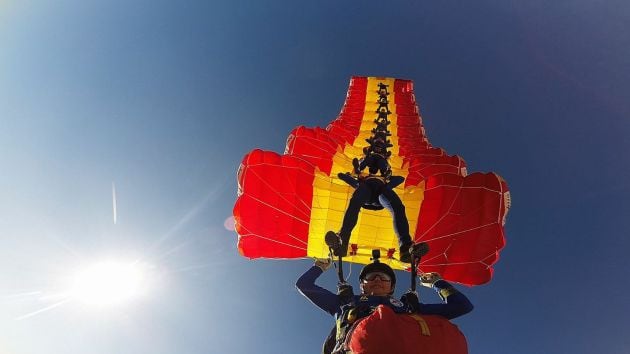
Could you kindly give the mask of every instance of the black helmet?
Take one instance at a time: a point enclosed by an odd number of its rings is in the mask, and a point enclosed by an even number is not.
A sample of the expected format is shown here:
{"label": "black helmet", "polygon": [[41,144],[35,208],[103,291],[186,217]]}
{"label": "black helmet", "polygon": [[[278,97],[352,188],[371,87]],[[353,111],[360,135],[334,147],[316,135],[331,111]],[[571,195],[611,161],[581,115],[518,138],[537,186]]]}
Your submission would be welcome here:
{"label": "black helmet", "polygon": [[367,265],[362,269],[359,276],[359,280],[362,281],[368,274],[376,272],[381,272],[387,274],[392,280],[392,290],[396,283],[396,278],[395,273],[391,267],[387,264],[381,263],[376,259],[375,262]]}

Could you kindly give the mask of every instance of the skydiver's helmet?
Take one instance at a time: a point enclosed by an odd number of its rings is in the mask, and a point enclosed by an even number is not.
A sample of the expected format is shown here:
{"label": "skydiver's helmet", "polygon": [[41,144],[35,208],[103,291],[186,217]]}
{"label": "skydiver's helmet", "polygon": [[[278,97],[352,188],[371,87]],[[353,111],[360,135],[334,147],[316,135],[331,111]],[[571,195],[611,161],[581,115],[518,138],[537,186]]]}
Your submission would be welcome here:
{"label": "skydiver's helmet", "polygon": [[391,282],[392,292],[393,293],[395,286],[396,282],[396,278],[394,270],[388,265],[380,262],[377,258],[373,263],[366,265],[361,271],[359,277],[361,283],[367,275],[371,273],[379,272],[383,273],[387,275],[391,278]]}

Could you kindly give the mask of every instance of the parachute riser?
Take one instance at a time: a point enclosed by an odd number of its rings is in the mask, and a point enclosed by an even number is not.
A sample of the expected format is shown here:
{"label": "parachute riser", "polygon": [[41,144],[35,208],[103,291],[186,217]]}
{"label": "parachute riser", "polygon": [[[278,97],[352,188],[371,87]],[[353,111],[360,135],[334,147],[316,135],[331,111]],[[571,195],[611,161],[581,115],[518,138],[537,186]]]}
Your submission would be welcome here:
{"label": "parachute riser", "polygon": [[411,265],[411,286],[409,291],[414,292],[416,292],[417,284],[417,270],[419,263],[421,257],[413,255]]}
{"label": "parachute riser", "polygon": [[[343,257],[341,256],[339,256],[337,260],[338,265],[337,268],[337,272],[339,283],[339,285],[346,283],[344,278],[343,269]],[[331,253],[332,255],[332,250]]]}
{"label": "parachute riser", "polygon": [[[347,283],[344,278],[343,269],[343,256],[338,256],[336,265],[338,278],[337,291],[337,295],[341,298],[343,303],[350,303],[354,295],[352,286]],[[334,259],[333,254],[333,248],[329,246],[329,255],[331,259]]]}
{"label": "parachute riser", "polygon": [[[329,257],[332,261],[334,258],[334,254],[335,254],[334,250],[339,249],[340,245],[340,241],[336,234],[330,232],[325,235],[325,242],[329,249]],[[339,255],[337,258],[337,265],[336,265],[339,282],[339,286],[346,283],[343,274],[343,256]]]}
{"label": "parachute riser", "polygon": [[419,298],[416,290],[417,286],[417,279],[418,267],[420,263],[421,257],[428,253],[428,248],[427,243],[421,242],[416,244],[412,245],[409,251],[411,255],[411,286],[409,290],[404,294],[401,300],[409,306],[408,310],[410,314],[411,313],[416,313],[420,308]]}

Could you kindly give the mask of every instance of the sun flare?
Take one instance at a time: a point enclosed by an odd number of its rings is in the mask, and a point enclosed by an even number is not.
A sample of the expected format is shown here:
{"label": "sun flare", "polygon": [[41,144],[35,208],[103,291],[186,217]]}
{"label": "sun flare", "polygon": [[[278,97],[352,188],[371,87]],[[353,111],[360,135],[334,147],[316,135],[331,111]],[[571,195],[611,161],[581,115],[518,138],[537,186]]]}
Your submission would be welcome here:
{"label": "sun flare", "polygon": [[105,307],[124,304],[144,294],[147,286],[147,281],[146,266],[135,262],[128,263],[113,261],[105,261],[93,264],[79,271],[75,277],[71,293],[73,298],[83,303],[100,307]]}

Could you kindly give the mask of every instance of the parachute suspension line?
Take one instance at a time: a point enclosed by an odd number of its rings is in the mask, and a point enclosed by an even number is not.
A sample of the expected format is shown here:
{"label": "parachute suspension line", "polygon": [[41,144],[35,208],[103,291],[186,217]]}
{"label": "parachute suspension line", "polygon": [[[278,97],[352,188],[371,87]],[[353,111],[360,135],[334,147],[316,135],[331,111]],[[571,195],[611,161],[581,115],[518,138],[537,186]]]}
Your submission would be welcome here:
{"label": "parachute suspension line", "polygon": [[461,189],[458,189],[456,194],[448,208],[444,214],[432,225],[422,234],[421,233],[420,238],[424,237],[424,236],[434,228],[444,219],[450,214],[456,202],[458,197],[461,192]]}
{"label": "parachute suspension line", "polygon": [[274,239],[256,234],[252,233],[247,234],[241,235],[241,237],[254,237],[267,241],[285,246],[294,248],[306,251],[307,249],[306,247],[302,247],[284,242]]}
{"label": "parachute suspension line", "polygon": [[443,252],[439,254],[436,254],[429,258],[423,258],[419,265],[433,265],[433,263],[429,263],[432,261],[441,258],[439,257],[444,257],[442,258],[447,259],[447,253],[451,247],[452,246],[452,242],[451,244],[449,244]]}
{"label": "parachute suspension line", "polygon": [[[450,215],[456,214],[451,212],[451,210],[458,196],[456,196],[453,203],[451,206],[441,219],[437,220],[435,224],[433,225],[425,232],[419,237],[424,239],[422,241],[428,242],[440,239],[446,238],[450,238],[457,235],[466,235],[467,233],[489,227],[495,226],[500,224],[500,221],[496,220],[484,224],[450,233],[440,234],[436,235],[432,238],[423,238],[427,233],[428,232],[439,224],[445,218]],[[488,204],[492,203],[492,200],[487,200],[482,203],[480,203],[478,207],[466,213],[469,215],[481,212],[485,209]],[[459,220],[455,223],[450,224],[454,226],[460,225],[464,221]],[[478,188],[470,187],[470,189],[481,189],[483,188]]]}
{"label": "parachute suspension line", "polygon": [[305,247],[301,247],[298,245],[289,244],[275,239],[258,234],[254,233],[246,227],[241,226],[245,232],[239,236],[242,237],[253,237],[263,239],[275,243],[281,244],[283,245],[305,250],[307,249],[307,242],[301,239],[290,233],[286,234],[287,238],[291,239],[298,243],[302,244]]}
{"label": "parachute suspension line", "polygon": [[425,239],[426,242],[433,241],[458,235],[466,234],[467,232],[474,231],[493,226],[499,225],[499,223],[495,221],[489,223],[466,229],[451,233],[441,235],[437,235],[437,236],[430,239]]}
{"label": "parachute suspension line", "polygon": [[[452,242],[442,253],[436,254],[430,258],[423,258],[422,261],[418,260],[418,266],[449,266],[458,265],[481,264],[487,268],[490,268],[492,264],[485,261],[488,259],[492,259],[496,258],[496,251],[493,251],[482,257],[478,259],[465,262],[449,262],[448,256],[448,252],[453,244]],[[437,260],[441,258],[447,261],[445,262],[438,262]],[[418,269],[421,275],[423,273]]]}
{"label": "parachute suspension line", "polygon": [[281,209],[267,202],[266,202],[259,198],[254,197],[250,197],[251,200],[258,202],[258,203],[276,211],[281,214],[283,214],[296,220],[304,224],[309,224],[308,220],[301,219],[293,215],[288,212]]}
{"label": "parachute suspension line", "polygon": [[[255,200],[261,204],[278,211],[280,213],[284,214],[297,220],[303,223],[307,224],[309,223],[308,219],[310,218],[310,214],[302,213],[302,216],[306,219],[301,219],[266,202],[259,198],[252,197],[252,200]],[[262,176],[255,171],[250,172],[255,176],[268,188],[267,190],[272,192],[280,199],[290,204],[293,202],[288,199],[279,192],[274,189]],[[300,201],[303,205],[307,206],[310,212],[310,207],[304,200],[300,199]]]}
{"label": "parachute suspension line", "polygon": [[348,268],[349,268],[347,277],[345,278],[345,282],[347,282],[350,278],[352,274],[352,263],[350,263],[348,264]]}
{"label": "parachute suspension line", "polygon": [[481,264],[487,267],[492,266],[485,262],[485,260],[489,258],[497,255],[493,253],[479,260],[475,260],[462,262],[453,262],[435,263],[427,264],[426,262],[422,262],[426,267],[426,265],[435,266],[449,266],[462,265]]}

